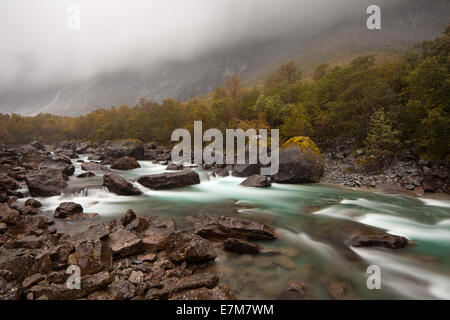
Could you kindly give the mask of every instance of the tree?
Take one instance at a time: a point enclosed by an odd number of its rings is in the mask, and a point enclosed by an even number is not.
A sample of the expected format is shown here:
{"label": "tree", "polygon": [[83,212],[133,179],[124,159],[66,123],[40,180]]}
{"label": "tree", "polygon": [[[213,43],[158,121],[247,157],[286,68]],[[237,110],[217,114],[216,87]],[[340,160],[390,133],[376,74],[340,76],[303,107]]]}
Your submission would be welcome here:
{"label": "tree", "polygon": [[368,154],[378,160],[381,161],[394,154],[399,146],[398,131],[393,128],[392,120],[385,115],[384,109],[381,109],[373,114],[370,119],[369,132],[364,142]]}

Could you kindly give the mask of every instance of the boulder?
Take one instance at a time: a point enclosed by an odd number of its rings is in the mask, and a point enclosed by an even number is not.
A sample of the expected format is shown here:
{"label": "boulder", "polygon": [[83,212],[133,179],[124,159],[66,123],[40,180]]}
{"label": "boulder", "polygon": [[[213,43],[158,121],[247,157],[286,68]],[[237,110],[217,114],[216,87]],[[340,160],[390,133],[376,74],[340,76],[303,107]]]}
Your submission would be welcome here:
{"label": "boulder", "polygon": [[134,187],[131,183],[127,181],[118,175],[114,174],[105,174],[103,177],[103,185],[107,187],[109,191],[119,195],[123,195],[128,196],[133,195],[137,195],[141,194],[141,192],[138,188]]}
{"label": "boulder", "polygon": [[233,166],[232,172],[232,176],[241,177],[249,177],[253,175],[259,175],[262,166],[259,164],[237,164]]}
{"label": "boulder", "polygon": [[52,283],[49,285],[38,285],[34,286],[25,292],[33,295],[33,297],[38,299],[44,297],[50,300],[71,300],[80,299],[86,296],[90,293],[104,288],[113,282],[114,278],[111,274],[105,271],[95,274],[81,277],[80,289],[73,288],[75,289],[70,288],[65,284],[58,284]]}
{"label": "boulder", "polygon": [[230,239],[225,240],[223,245],[225,250],[231,252],[241,254],[256,254],[260,252],[259,248],[256,244],[250,243],[250,242],[238,239],[228,238]]}
{"label": "boulder", "polygon": [[408,244],[408,240],[404,237],[393,235],[379,231],[373,230],[367,230],[365,231],[357,232],[351,237],[350,242],[352,246],[357,247],[382,247],[391,249],[395,249],[404,248]]}
{"label": "boulder", "polygon": [[210,241],[204,239],[197,235],[181,231],[171,234],[167,240],[166,253],[169,259],[174,262],[179,263],[185,261],[189,263],[200,263],[216,259],[217,255]]}
{"label": "boulder", "polygon": [[82,242],[76,246],[75,252],[69,255],[68,260],[69,265],[76,265],[80,267],[82,276],[97,273],[101,271],[108,271],[111,269],[113,260],[113,253],[112,249],[108,246],[101,240],[96,240],[92,241],[86,241]]}
{"label": "boulder", "polygon": [[191,185],[200,184],[200,179],[199,175],[195,172],[190,170],[183,170],[183,171],[143,176],[138,179],[138,183],[148,188],[156,190],[178,188],[183,187]]}
{"label": "boulder", "polygon": [[18,211],[9,207],[8,205],[4,204],[0,204],[0,222],[2,222],[8,225],[16,225],[19,221],[20,216]]}
{"label": "boulder", "polygon": [[319,182],[321,177],[323,176],[324,166],[321,154],[316,145],[307,137],[295,137],[284,143],[280,151],[279,158],[279,172],[271,177],[273,181],[279,183],[314,183]]}
{"label": "boulder", "polygon": [[41,273],[46,274],[50,272],[52,268],[52,261],[50,258],[50,254],[45,251],[38,250],[34,250],[19,248],[21,249],[14,249],[0,250],[0,269],[2,269],[10,271],[16,281],[22,281],[26,278],[36,273]]}
{"label": "boulder", "polygon": [[44,275],[40,273],[36,273],[36,274],[30,276],[24,279],[22,283],[22,288],[26,290],[37,284],[43,280],[45,280],[45,276]]}
{"label": "boulder", "polygon": [[86,162],[81,164],[81,169],[84,171],[108,171],[108,168],[105,166],[96,162]]}
{"label": "boulder", "polygon": [[127,170],[139,168],[141,167],[137,160],[131,157],[123,157],[119,159],[114,161],[111,165],[111,169],[120,170]]}
{"label": "boulder", "polygon": [[239,217],[221,216],[207,216],[204,215],[200,216],[192,216],[187,218],[193,225],[195,233],[205,238],[214,240],[216,239],[221,240],[229,238],[235,238],[249,240],[269,240],[276,239],[275,231],[270,227],[260,223]]}
{"label": "boulder", "polygon": [[79,174],[78,176],[77,174],[77,178],[86,178],[96,176],[93,172],[87,171],[89,172]]}
{"label": "boulder", "polygon": [[106,241],[107,245],[109,245],[113,251],[114,256],[121,257],[121,258],[129,256],[138,254],[142,252],[144,248],[143,241],[136,236],[133,232],[120,228],[118,228],[110,234],[108,239]]}
{"label": "boulder", "polygon": [[8,176],[4,175],[0,175],[0,191],[13,191],[18,189],[19,187],[19,183],[14,179]]}
{"label": "boulder", "polygon": [[271,186],[271,184],[269,178],[265,176],[258,175],[254,175],[252,176],[251,176],[242,182],[241,185],[248,187],[267,187]]}
{"label": "boulder", "polygon": [[39,170],[43,169],[50,168],[56,169],[62,171],[64,175],[69,176],[73,175],[75,171],[75,167],[72,164],[70,158],[63,156],[55,156],[50,158],[49,158],[44,161],[39,165]]}
{"label": "boulder", "polygon": [[166,170],[173,170],[171,171],[179,170],[183,170],[184,168],[184,166],[182,164],[170,163],[169,164],[166,168]]}
{"label": "boulder", "polygon": [[136,219],[136,215],[133,210],[129,209],[126,213],[121,219],[121,222],[123,226],[127,226],[129,224],[135,219]]}
{"label": "boulder", "polygon": [[128,230],[133,230],[139,233],[143,232],[149,228],[151,220],[147,217],[139,217],[135,219],[130,223],[126,226],[127,231]]}
{"label": "boulder", "polygon": [[55,218],[66,218],[70,216],[81,214],[83,213],[83,207],[79,204],[72,202],[62,202],[56,209],[54,215]]}
{"label": "boulder", "polygon": [[47,153],[41,152],[31,151],[26,153],[21,157],[20,162],[22,166],[26,168],[31,170],[35,170],[39,169],[40,165],[44,162],[51,159],[49,155]]}
{"label": "boulder", "polygon": [[40,196],[47,197],[59,195],[66,186],[66,181],[62,171],[54,168],[45,168],[47,169],[35,170],[26,175],[25,180],[28,187],[30,193],[32,197]]}
{"label": "boulder", "polygon": [[42,206],[41,202],[38,201],[32,198],[30,198],[26,200],[25,205],[25,206],[29,206],[34,208],[38,208],[42,207]]}

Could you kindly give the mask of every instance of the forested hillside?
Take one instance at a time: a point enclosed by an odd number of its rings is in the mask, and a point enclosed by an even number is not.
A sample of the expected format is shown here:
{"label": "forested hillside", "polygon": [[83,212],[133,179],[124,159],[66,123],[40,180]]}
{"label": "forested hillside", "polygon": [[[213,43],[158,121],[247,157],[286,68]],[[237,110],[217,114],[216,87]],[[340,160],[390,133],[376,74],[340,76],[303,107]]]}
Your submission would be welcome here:
{"label": "forested hillside", "polygon": [[210,127],[221,128],[280,128],[282,140],[299,135],[309,136],[320,143],[337,137],[350,137],[376,157],[383,157],[406,150],[413,151],[424,159],[449,159],[450,142],[450,26],[443,36],[433,41],[423,42],[400,58],[392,58],[382,63],[376,63],[374,56],[361,56],[344,66],[321,64],[316,67],[312,79],[302,77],[302,72],[293,61],[280,66],[277,71],[266,77],[263,86],[244,86],[237,75],[230,76],[223,87],[217,88],[213,94],[192,99],[184,103],[168,98],[162,104],[141,99],[137,105],[131,107],[125,106],[97,110],[79,117],[64,117],[47,114],[40,114],[34,117],[15,115],[0,115],[0,143],[23,143],[35,140],[50,142],[65,140],[88,140],[100,142],[115,139],[136,139],[169,144],[172,131],[177,128],[193,128],[193,120],[202,120],[204,129]]}

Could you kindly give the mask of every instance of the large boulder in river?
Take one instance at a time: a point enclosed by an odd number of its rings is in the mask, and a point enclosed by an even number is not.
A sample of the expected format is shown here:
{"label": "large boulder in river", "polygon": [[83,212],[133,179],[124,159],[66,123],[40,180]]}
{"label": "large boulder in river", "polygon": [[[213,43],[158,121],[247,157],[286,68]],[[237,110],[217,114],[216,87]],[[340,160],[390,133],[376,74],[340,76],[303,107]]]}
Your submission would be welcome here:
{"label": "large boulder in river", "polygon": [[123,195],[128,196],[133,195],[137,195],[141,194],[141,192],[138,188],[134,187],[131,183],[127,181],[118,175],[114,174],[105,174],[103,177],[103,185],[107,187],[109,191],[114,193],[118,195]]}
{"label": "large boulder in river", "polygon": [[40,196],[47,197],[59,195],[66,186],[66,181],[63,173],[61,170],[54,168],[44,168],[46,169],[35,170],[27,174],[25,178],[26,183],[28,187],[30,193],[32,197]]}
{"label": "large boulder in river", "polygon": [[166,252],[169,259],[174,262],[179,263],[185,261],[189,263],[200,263],[216,259],[217,255],[210,241],[203,238],[197,235],[182,231],[171,234],[167,240]]}
{"label": "large boulder in river", "polygon": [[114,161],[111,165],[111,169],[120,170],[128,170],[132,169],[139,168],[141,167],[137,160],[131,157],[123,157],[119,159]]}
{"label": "large boulder in river", "polygon": [[375,230],[362,230],[364,231],[355,232],[351,237],[350,242],[352,246],[357,247],[382,247],[390,249],[399,249],[404,247],[408,244],[408,240],[406,238]]}
{"label": "large boulder in river", "polygon": [[195,233],[207,239],[216,240],[221,240],[229,238],[235,238],[249,240],[271,240],[276,238],[275,232],[272,227],[250,220],[238,217],[222,216],[209,216],[203,215],[201,216],[191,216],[186,219],[193,224]]}
{"label": "large boulder in river", "polygon": [[242,182],[240,185],[248,187],[267,187],[271,186],[271,184],[268,177],[259,175],[255,175],[251,176]]}
{"label": "large boulder in river", "polygon": [[321,154],[314,142],[307,137],[294,137],[284,143],[280,151],[279,158],[279,169],[278,173],[272,176],[273,182],[284,183],[318,183],[324,171],[324,166]]}
{"label": "large boulder in river", "polygon": [[183,170],[183,171],[142,176],[137,181],[142,185],[151,189],[158,190],[165,189],[169,189],[183,187],[191,185],[200,184],[200,178],[198,173],[190,170]]}
{"label": "large boulder in river", "polygon": [[55,218],[64,218],[75,215],[82,214],[83,212],[83,208],[80,204],[72,202],[62,202],[56,209],[54,214]]}
{"label": "large boulder in river", "polygon": [[105,166],[99,163],[95,162],[86,162],[81,164],[81,169],[84,171],[89,171],[87,172],[96,171],[108,171],[108,168]]}
{"label": "large boulder in river", "polygon": [[75,171],[75,169],[69,157],[63,156],[54,156],[50,158],[49,158],[44,161],[39,165],[39,169],[52,168],[57,169],[62,171],[64,175],[69,176],[73,175]]}

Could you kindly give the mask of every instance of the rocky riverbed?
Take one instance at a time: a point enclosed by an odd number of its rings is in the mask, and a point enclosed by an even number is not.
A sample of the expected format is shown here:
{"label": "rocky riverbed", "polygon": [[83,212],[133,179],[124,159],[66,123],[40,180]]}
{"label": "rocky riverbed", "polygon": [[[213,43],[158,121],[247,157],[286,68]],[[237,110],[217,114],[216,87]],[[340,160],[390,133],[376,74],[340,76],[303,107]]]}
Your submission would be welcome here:
{"label": "rocky riverbed", "polygon": [[[242,282],[257,289],[260,285],[253,282],[257,276],[270,282],[274,274],[262,270],[297,270],[302,255],[297,248],[278,246],[279,241],[290,237],[289,228],[279,229],[280,223],[273,227],[275,220],[258,215],[242,217],[234,209],[225,215],[200,212],[188,212],[179,220],[160,216],[153,208],[143,209],[136,213],[126,209],[115,219],[105,219],[106,212],[88,211],[77,201],[60,201],[52,211],[43,201],[77,193],[91,184],[98,177],[106,191],[120,199],[146,196],[147,192],[162,192],[195,187],[201,183],[200,173],[178,164],[169,164],[170,150],[154,144],[143,145],[133,142],[110,142],[100,145],[90,145],[86,143],[72,143],[50,146],[36,143],[20,146],[5,146],[0,153],[0,299],[232,299],[250,297],[236,280],[244,276]],[[301,155],[297,156],[290,153],[287,161],[282,161],[281,174],[272,179],[258,175],[260,165],[240,165],[229,167],[223,165],[203,166],[209,176],[226,176],[230,173],[243,179],[242,188],[266,190],[275,194],[280,191],[271,187],[271,183],[319,182],[323,173],[323,181],[339,183],[354,187],[367,185],[364,181],[378,181],[380,185],[396,185],[407,188],[408,170],[403,162],[399,165],[406,174],[406,180],[391,179],[389,171],[378,177],[340,175],[341,169],[351,158],[349,153],[343,159],[325,152],[322,169],[317,163],[305,162]],[[376,247],[391,251],[401,250],[412,243],[405,237],[388,233],[381,228],[348,221],[336,225],[328,224],[319,225],[308,217],[308,211],[322,213],[313,203],[304,208],[306,216],[301,219],[315,241],[332,241],[334,249],[354,265],[365,265],[352,248]],[[304,267],[301,276],[289,276],[288,281],[270,288],[270,297],[289,299],[317,299],[309,267]],[[351,284],[322,274],[323,284],[330,297],[340,299],[356,297]],[[154,162],[159,166],[168,166],[163,173],[144,174],[133,180],[121,173],[141,169],[141,161]],[[81,289],[68,289],[67,281],[71,275],[66,270],[71,265],[79,266],[81,273]],[[253,207],[251,203],[236,204],[239,213]],[[230,261],[242,267],[244,272],[237,273],[230,270]],[[441,167],[430,167],[431,172],[440,169],[437,181],[445,181]],[[301,168],[296,171],[286,170],[298,160]],[[365,183],[351,185],[346,182],[359,179]],[[178,211],[177,203],[172,203],[172,211]],[[445,184],[436,191],[446,191]],[[324,209],[334,202],[330,199]],[[424,166],[418,171],[423,176]]]}

